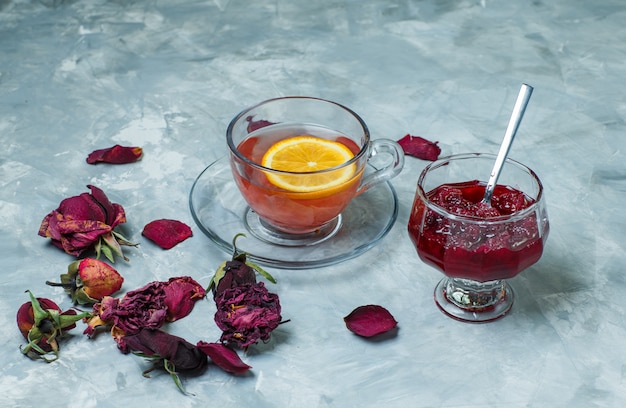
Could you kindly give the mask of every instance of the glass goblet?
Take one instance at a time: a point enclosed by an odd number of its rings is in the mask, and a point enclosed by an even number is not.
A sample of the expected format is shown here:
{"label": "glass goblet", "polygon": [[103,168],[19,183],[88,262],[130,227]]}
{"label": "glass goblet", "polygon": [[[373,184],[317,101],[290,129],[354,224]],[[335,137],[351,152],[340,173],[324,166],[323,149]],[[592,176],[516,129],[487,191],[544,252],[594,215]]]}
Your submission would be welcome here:
{"label": "glass goblet", "polygon": [[549,226],[542,184],[535,172],[521,163],[507,159],[490,204],[482,203],[486,182],[482,181],[489,176],[496,155],[477,153],[470,153],[445,157],[433,162],[424,169],[419,177],[414,201],[408,224],[408,232],[421,260],[442,272],[445,276],[436,287],[434,297],[439,308],[450,317],[466,322],[488,322],[504,316],[511,308],[514,298],[514,293],[506,279],[512,278],[539,260],[549,231]]}

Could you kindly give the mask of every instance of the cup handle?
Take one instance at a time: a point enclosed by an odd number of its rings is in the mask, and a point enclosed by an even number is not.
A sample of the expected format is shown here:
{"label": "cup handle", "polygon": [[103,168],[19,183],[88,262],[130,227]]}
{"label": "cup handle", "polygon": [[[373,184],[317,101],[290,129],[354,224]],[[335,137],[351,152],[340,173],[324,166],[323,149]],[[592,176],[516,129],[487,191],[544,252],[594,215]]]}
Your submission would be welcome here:
{"label": "cup handle", "polygon": [[394,141],[389,139],[377,139],[371,141],[370,150],[368,161],[369,163],[375,156],[382,155],[387,155],[389,158],[385,164],[379,167],[373,166],[375,171],[367,175],[362,179],[359,187],[356,192],[356,196],[383,182],[390,180],[400,173],[404,165],[404,153],[400,145]]}

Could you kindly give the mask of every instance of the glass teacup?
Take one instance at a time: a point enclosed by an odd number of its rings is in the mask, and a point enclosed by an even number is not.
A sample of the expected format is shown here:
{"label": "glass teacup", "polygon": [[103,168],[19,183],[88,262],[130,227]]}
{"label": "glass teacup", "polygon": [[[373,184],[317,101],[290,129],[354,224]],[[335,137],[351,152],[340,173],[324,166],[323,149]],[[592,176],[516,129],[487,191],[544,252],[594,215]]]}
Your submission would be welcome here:
{"label": "glass teacup", "polygon": [[[265,101],[243,111],[232,120],[227,130],[227,141],[230,151],[230,162],[236,184],[250,208],[246,211],[245,222],[247,227],[258,239],[280,245],[292,246],[311,245],[332,237],[341,227],[341,213],[353,198],[380,183],[395,177],[402,169],[404,162],[404,153],[396,142],[386,139],[371,140],[368,128],[363,120],[351,110],[337,103],[321,99],[306,97],[284,97]],[[301,136],[309,136],[338,143],[351,152],[348,160],[330,168],[307,172],[278,170],[261,165],[268,151],[280,141]],[[287,188],[277,180],[288,180],[290,185],[306,185],[312,177],[323,178],[330,181],[321,187],[302,190]],[[388,156],[387,161],[365,174],[368,163],[373,156]]]}

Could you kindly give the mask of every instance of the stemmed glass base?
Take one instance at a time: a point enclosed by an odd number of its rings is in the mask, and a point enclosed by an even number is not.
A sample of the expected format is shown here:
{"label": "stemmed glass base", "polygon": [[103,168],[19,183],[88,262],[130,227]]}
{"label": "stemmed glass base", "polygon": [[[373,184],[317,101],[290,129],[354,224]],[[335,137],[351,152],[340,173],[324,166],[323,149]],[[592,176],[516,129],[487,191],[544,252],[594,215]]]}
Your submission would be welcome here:
{"label": "stemmed glass base", "polygon": [[247,230],[259,240],[275,245],[291,247],[299,247],[315,245],[323,242],[333,237],[339,230],[342,224],[342,218],[341,214],[323,226],[311,232],[299,234],[288,233],[277,229],[259,217],[258,214],[248,207],[245,214],[244,223]]}
{"label": "stemmed glass base", "polygon": [[480,282],[464,279],[446,277],[439,282],[435,289],[434,296],[436,304],[444,313],[457,320],[476,323],[489,322],[501,318],[510,310],[514,300],[514,294],[512,288],[503,280],[499,280],[487,282]]}

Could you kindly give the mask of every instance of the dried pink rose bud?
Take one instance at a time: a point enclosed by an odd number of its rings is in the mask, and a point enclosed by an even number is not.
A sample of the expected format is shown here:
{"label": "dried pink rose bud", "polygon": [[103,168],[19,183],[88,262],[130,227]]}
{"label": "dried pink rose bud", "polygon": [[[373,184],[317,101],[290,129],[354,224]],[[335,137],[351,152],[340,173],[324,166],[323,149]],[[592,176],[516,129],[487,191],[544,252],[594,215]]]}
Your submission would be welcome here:
{"label": "dried pink rose bud", "polygon": [[163,249],[170,249],[181,242],[192,236],[192,231],[190,227],[178,220],[165,219],[153,220],[145,226],[142,232],[142,235],[154,242]]}
{"label": "dried pink rose bud", "polygon": [[87,258],[71,263],[68,267],[68,273],[60,275],[61,283],[45,282],[51,286],[62,286],[71,297],[74,303],[83,304],[93,304],[102,300],[105,296],[109,296],[118,291],[121,287],[124,279],[116,270],[107,264],[99,260],[91,258]]}
{"label": "dried pink rose bud", "polygon": [[388,310],[381,306],[377,305],[368,305],[364,306],[360,306],[353,310],[348,316],[344,317],[344,321],[348,329],[359,336],[368,337],[372,337],[389,331],[397,326],[397,322]]}
{"label": "dried pink rose bud", "polygon": [[221,343],[208,343],[203,341],[199,341],[196,346],[203,352],[219,367],[225,371],[236,374],[240,374],[248,371],[251,367],[243,362],[234,350]]}
{"label": "dried pink rose bud", "polygon": [[86,160],[88,164],[106,163],[113,164],[124,164],[138,161],[142,156],[143,151],[141,147],[134,147],[122,146],[117,144],[109,148],[96,150],[89,154]]}
{"label": "dried pink rose bud", "polygon": [[427,160],[434,161],[438,159],[441,150],[437,144],[439,142],[432,142],[419,136],[413,136],[407,133],[404,137],[397,141],[407,155],[413,156],[423,160]]}

